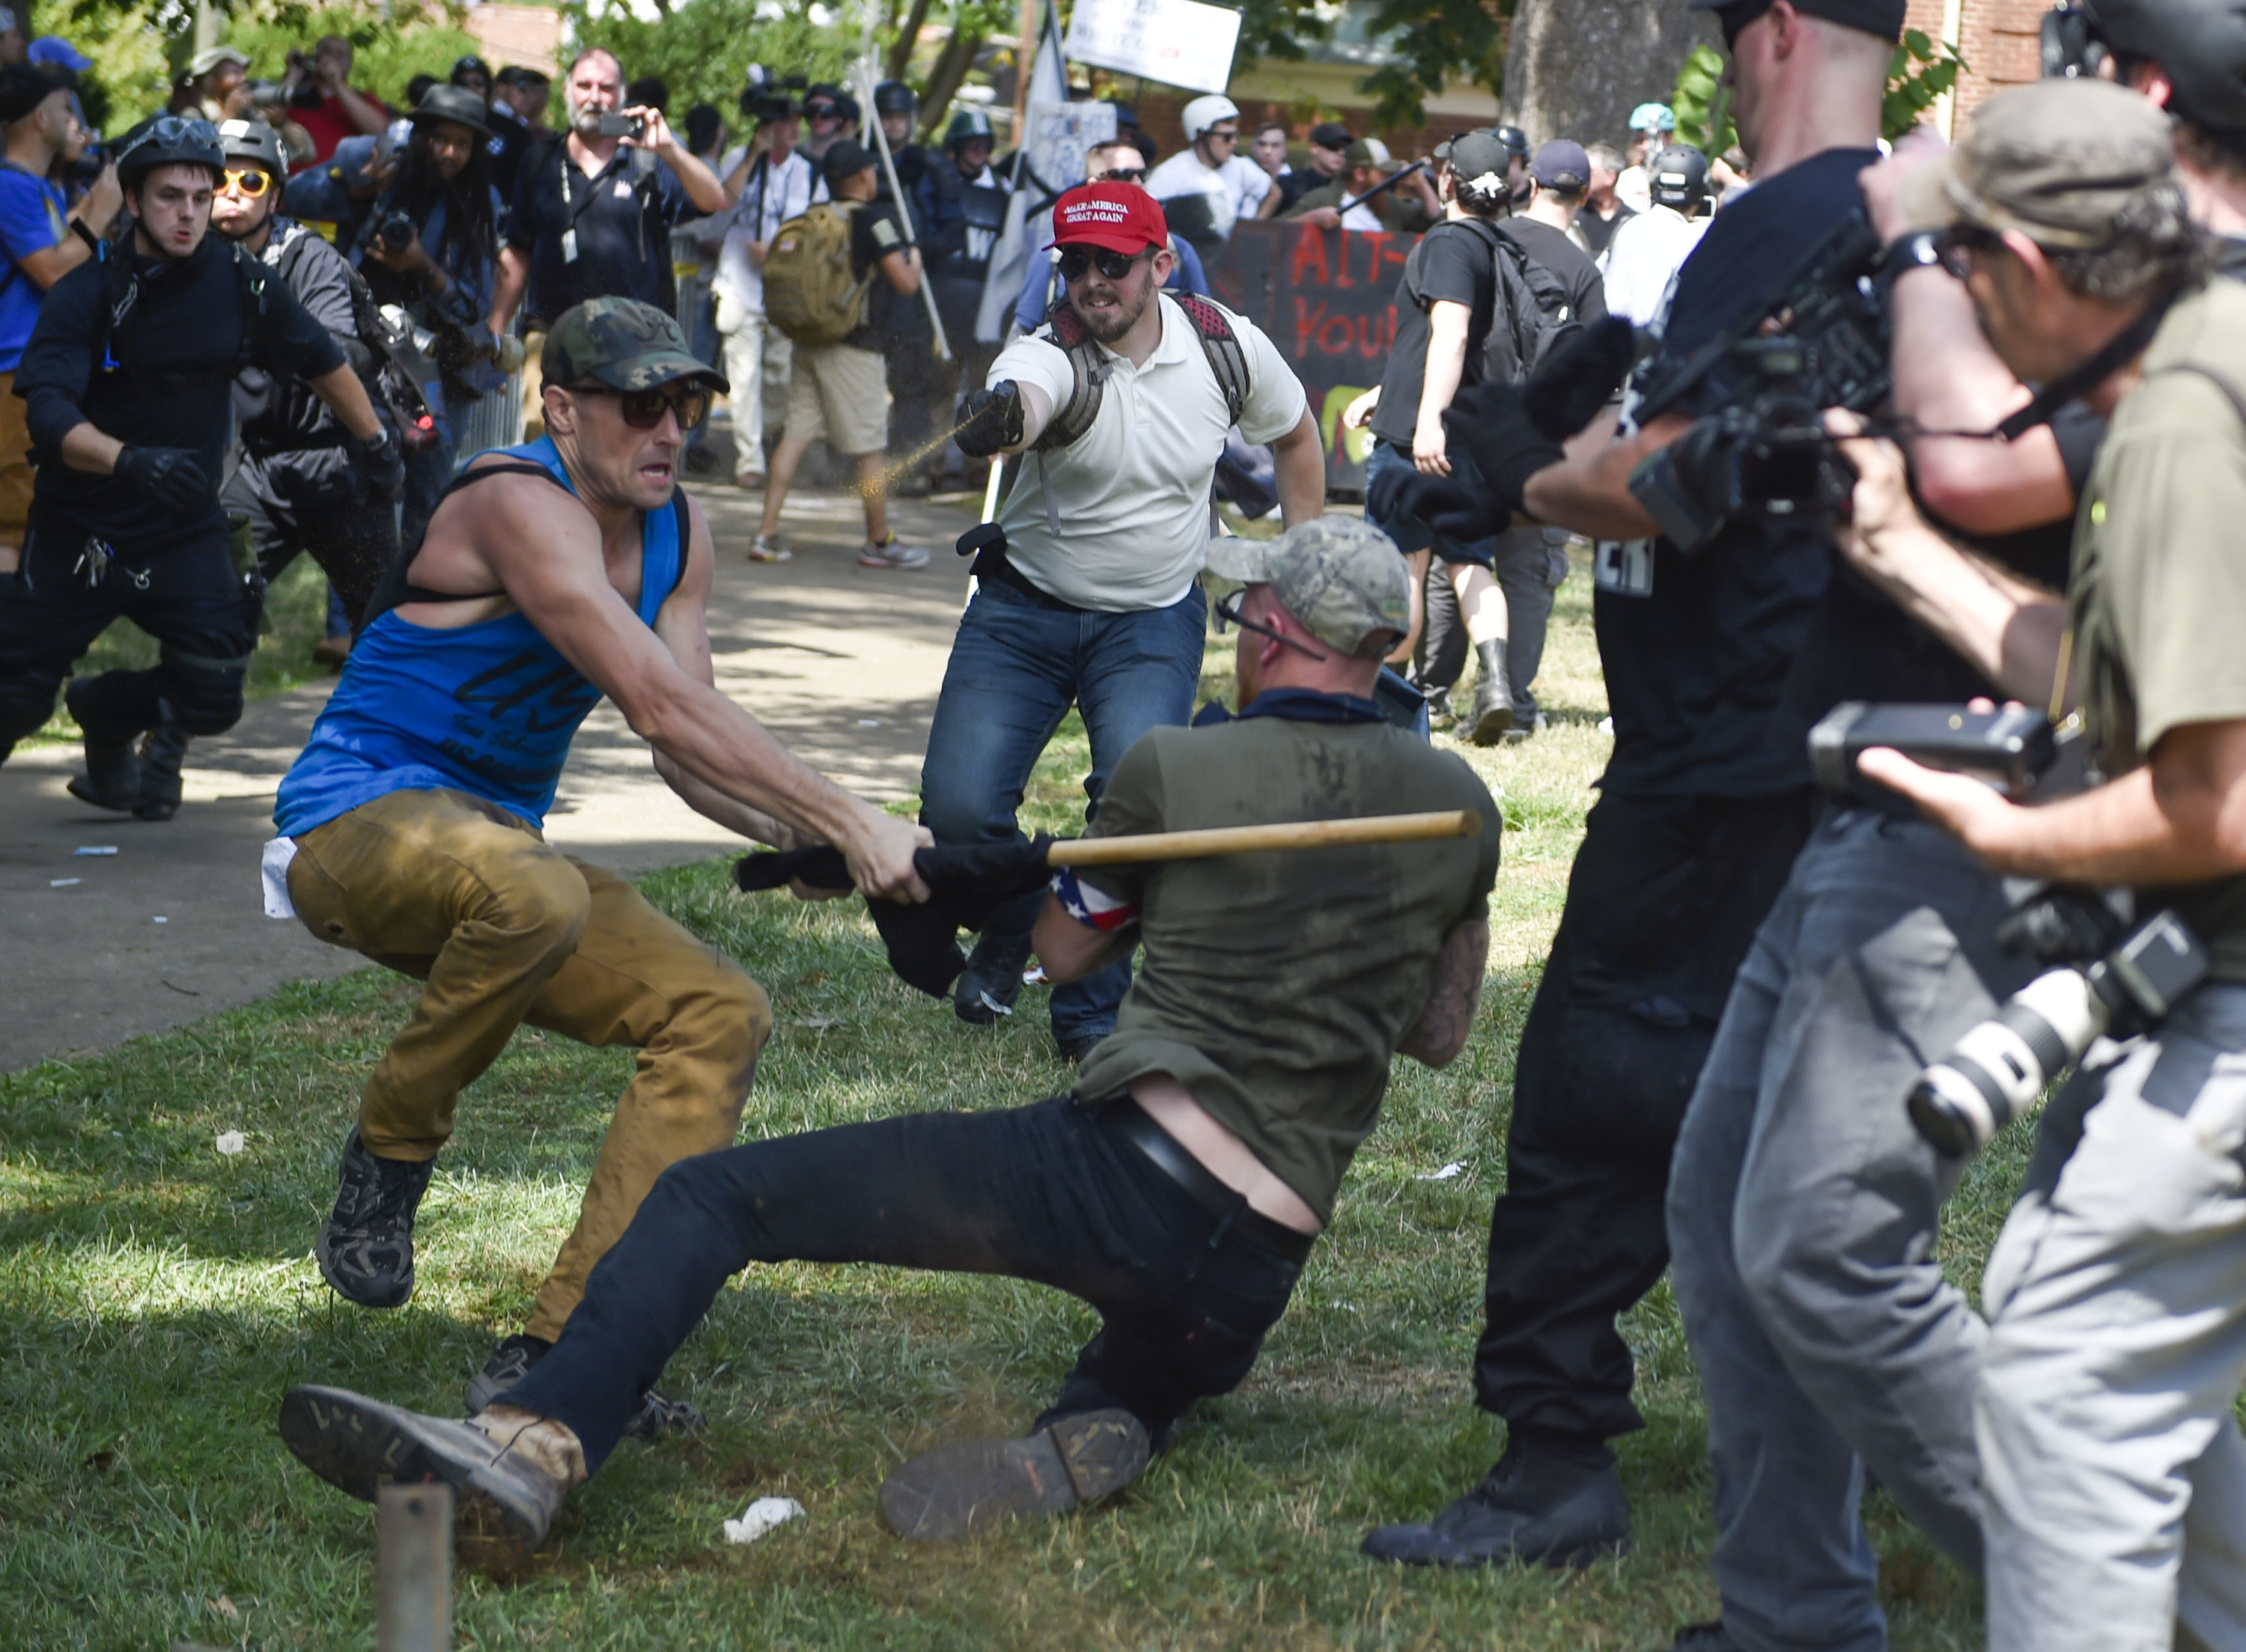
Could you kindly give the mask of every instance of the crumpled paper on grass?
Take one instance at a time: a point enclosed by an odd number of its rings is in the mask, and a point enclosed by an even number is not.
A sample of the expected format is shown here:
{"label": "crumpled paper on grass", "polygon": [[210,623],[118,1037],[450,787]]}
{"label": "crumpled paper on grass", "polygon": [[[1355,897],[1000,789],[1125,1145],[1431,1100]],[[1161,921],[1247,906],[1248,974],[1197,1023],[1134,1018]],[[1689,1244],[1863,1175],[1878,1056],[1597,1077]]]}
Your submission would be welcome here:
{"label": "crumpled paper on grass", "polygon": [[803,1506],[794,1499],[782,1497],[763,1497],[751,1503],[739,1519],[723,1521],[724,1536],[730,1544],[743,1545],[755,1542],[780,1525],[806,1514]]}

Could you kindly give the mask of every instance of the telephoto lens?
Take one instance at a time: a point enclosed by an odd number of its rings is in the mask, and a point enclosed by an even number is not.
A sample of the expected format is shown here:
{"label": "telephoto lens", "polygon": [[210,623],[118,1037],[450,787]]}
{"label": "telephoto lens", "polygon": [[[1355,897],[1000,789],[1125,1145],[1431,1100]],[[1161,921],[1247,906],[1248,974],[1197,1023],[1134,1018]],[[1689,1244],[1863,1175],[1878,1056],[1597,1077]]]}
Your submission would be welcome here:
{"label": "telephoto lens", "polygon": [[1943,1059],[1924,1070],[1907,1100],[1910,1116],[1921,1136],[1946,1157],[1964,1158],[1984,1149],[2005,1125],[2032,1106],[2056,1076],[2082,1054],[2109,1024],[2110,1009],[2083,970],[2070,967],[2053,969],[2031,982],[1990,1017],[1969,1030]]}
{"label": "telephoto lens", "polygon": [[402,251],[413,243],[417,232],[416,228],[410,217],[402,212],[392,212],[382,221],[378,230],[378,236],[386,248],[393,252]]}

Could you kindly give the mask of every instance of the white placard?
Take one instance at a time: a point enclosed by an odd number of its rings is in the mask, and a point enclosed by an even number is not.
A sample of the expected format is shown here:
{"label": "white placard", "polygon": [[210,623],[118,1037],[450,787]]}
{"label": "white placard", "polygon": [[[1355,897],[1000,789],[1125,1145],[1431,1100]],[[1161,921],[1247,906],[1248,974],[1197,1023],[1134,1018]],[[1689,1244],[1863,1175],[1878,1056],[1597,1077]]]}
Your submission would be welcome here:
{"label": "white placard", "polygon": [[1071,59],[1133,74],[1174,86],[1205,92],[1222,92],[1227,88],[1242,18],[1238,10],[1192,0],[1078,0],[1070,23],[1065,50]]}
{"label": "white placard", "polygon": [[1056,191],[1084,182],[1086,173],[1086,153],[1094,145],[1113,140],[1117,133],[1116,111],[1112,104],[1102,102],[1055,103],[1032,102],[1028,112],[1028,166],[1046,187]]}

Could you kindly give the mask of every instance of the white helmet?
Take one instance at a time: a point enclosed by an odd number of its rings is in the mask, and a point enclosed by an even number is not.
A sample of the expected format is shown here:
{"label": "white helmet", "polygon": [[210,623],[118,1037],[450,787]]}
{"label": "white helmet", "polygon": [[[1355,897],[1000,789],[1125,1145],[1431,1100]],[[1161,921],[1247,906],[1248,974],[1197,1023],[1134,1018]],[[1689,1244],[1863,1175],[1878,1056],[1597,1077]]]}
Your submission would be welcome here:
{"label": "white helmet", "polygon": [[1188,144],[1194,144],[1209,127],[1224,119],[1239,120],[1240,112],[1236,105],[1223,94],[1208,94],[1193,99],[1183,107],[1181,119]]}

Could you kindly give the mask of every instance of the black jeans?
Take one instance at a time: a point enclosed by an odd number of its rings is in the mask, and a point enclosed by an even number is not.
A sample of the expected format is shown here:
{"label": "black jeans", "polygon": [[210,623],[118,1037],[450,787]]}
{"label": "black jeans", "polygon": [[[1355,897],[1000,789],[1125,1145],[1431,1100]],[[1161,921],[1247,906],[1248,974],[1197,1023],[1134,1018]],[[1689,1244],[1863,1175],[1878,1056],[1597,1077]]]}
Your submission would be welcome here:
{"label": "black jeans", "polygon": [[917,1114],[757,1142],[682,1161],[663,1173],[623,1235],[590,1272],[584,1295],[552,1350],[500,1402],[563,1421],[579,1437],[590,1470],[611,1451],[642,1395],[702,1318],[730,1275],[754,1261],[860,1262],[1018,1277],[1065,1290],[1098,1308],[1105,1320],[1042,1419],[1106,1407],[1131,1411],[1156,1439],[1199,1397],[1227,1393],[1243,1379],[1290,1296],[1301,1265],[1233,1231],[1245,1200],[1223,1217],[1212,1214],[1149,1159],[1116,1125],[1127,1100],[1092,1107],[1063,1097],[1014,1110]]}
{"label": "black jeans", "polygon": [[309,554],[330,580],[354,630],[362,621],[366,606],[398,554],[396,513],[387,501],[371,504],[357,497],[306,502],[290,495],[286,455],[276,463],[246,455],[221,496],[226,509],[250,516],[249,534],[262,578],[270,582],[300,554]]}
{"label": "black jeans", "polygon": [[1737,971],[1808,833],[1812,805],[1806,791],[1763,799],[1601,797],[1571,871],[1567,903],[1517,1053],[1506,1189],[1493,1210],[1486,1280],[1486,1327],[1474,1356],[1477,1403],[1513,1426],[1608,1438],[1644,1426],[1630,1397],[1634,1366],[1615,1321],[1658,1281],[1669,1261],[1664,1208],[1671,1152]]}
{"label": "black jeans", "polygon": [[46,723],[71,667],[115,619],[126,616],[160,644],[160,663],[146,670],[110,670],[91,679],[78,695],[88,732],[100,738],[125,741],[154,726],[167,704],[174,719],[194,736],[221,733],[240,719],[244,676],[255,636],[222,523],[157,541],[117,540],[104,576],[91,587],[78,567],[89,534],[34,512],[21,568],[13,577],[0,577],[0,753]]}

